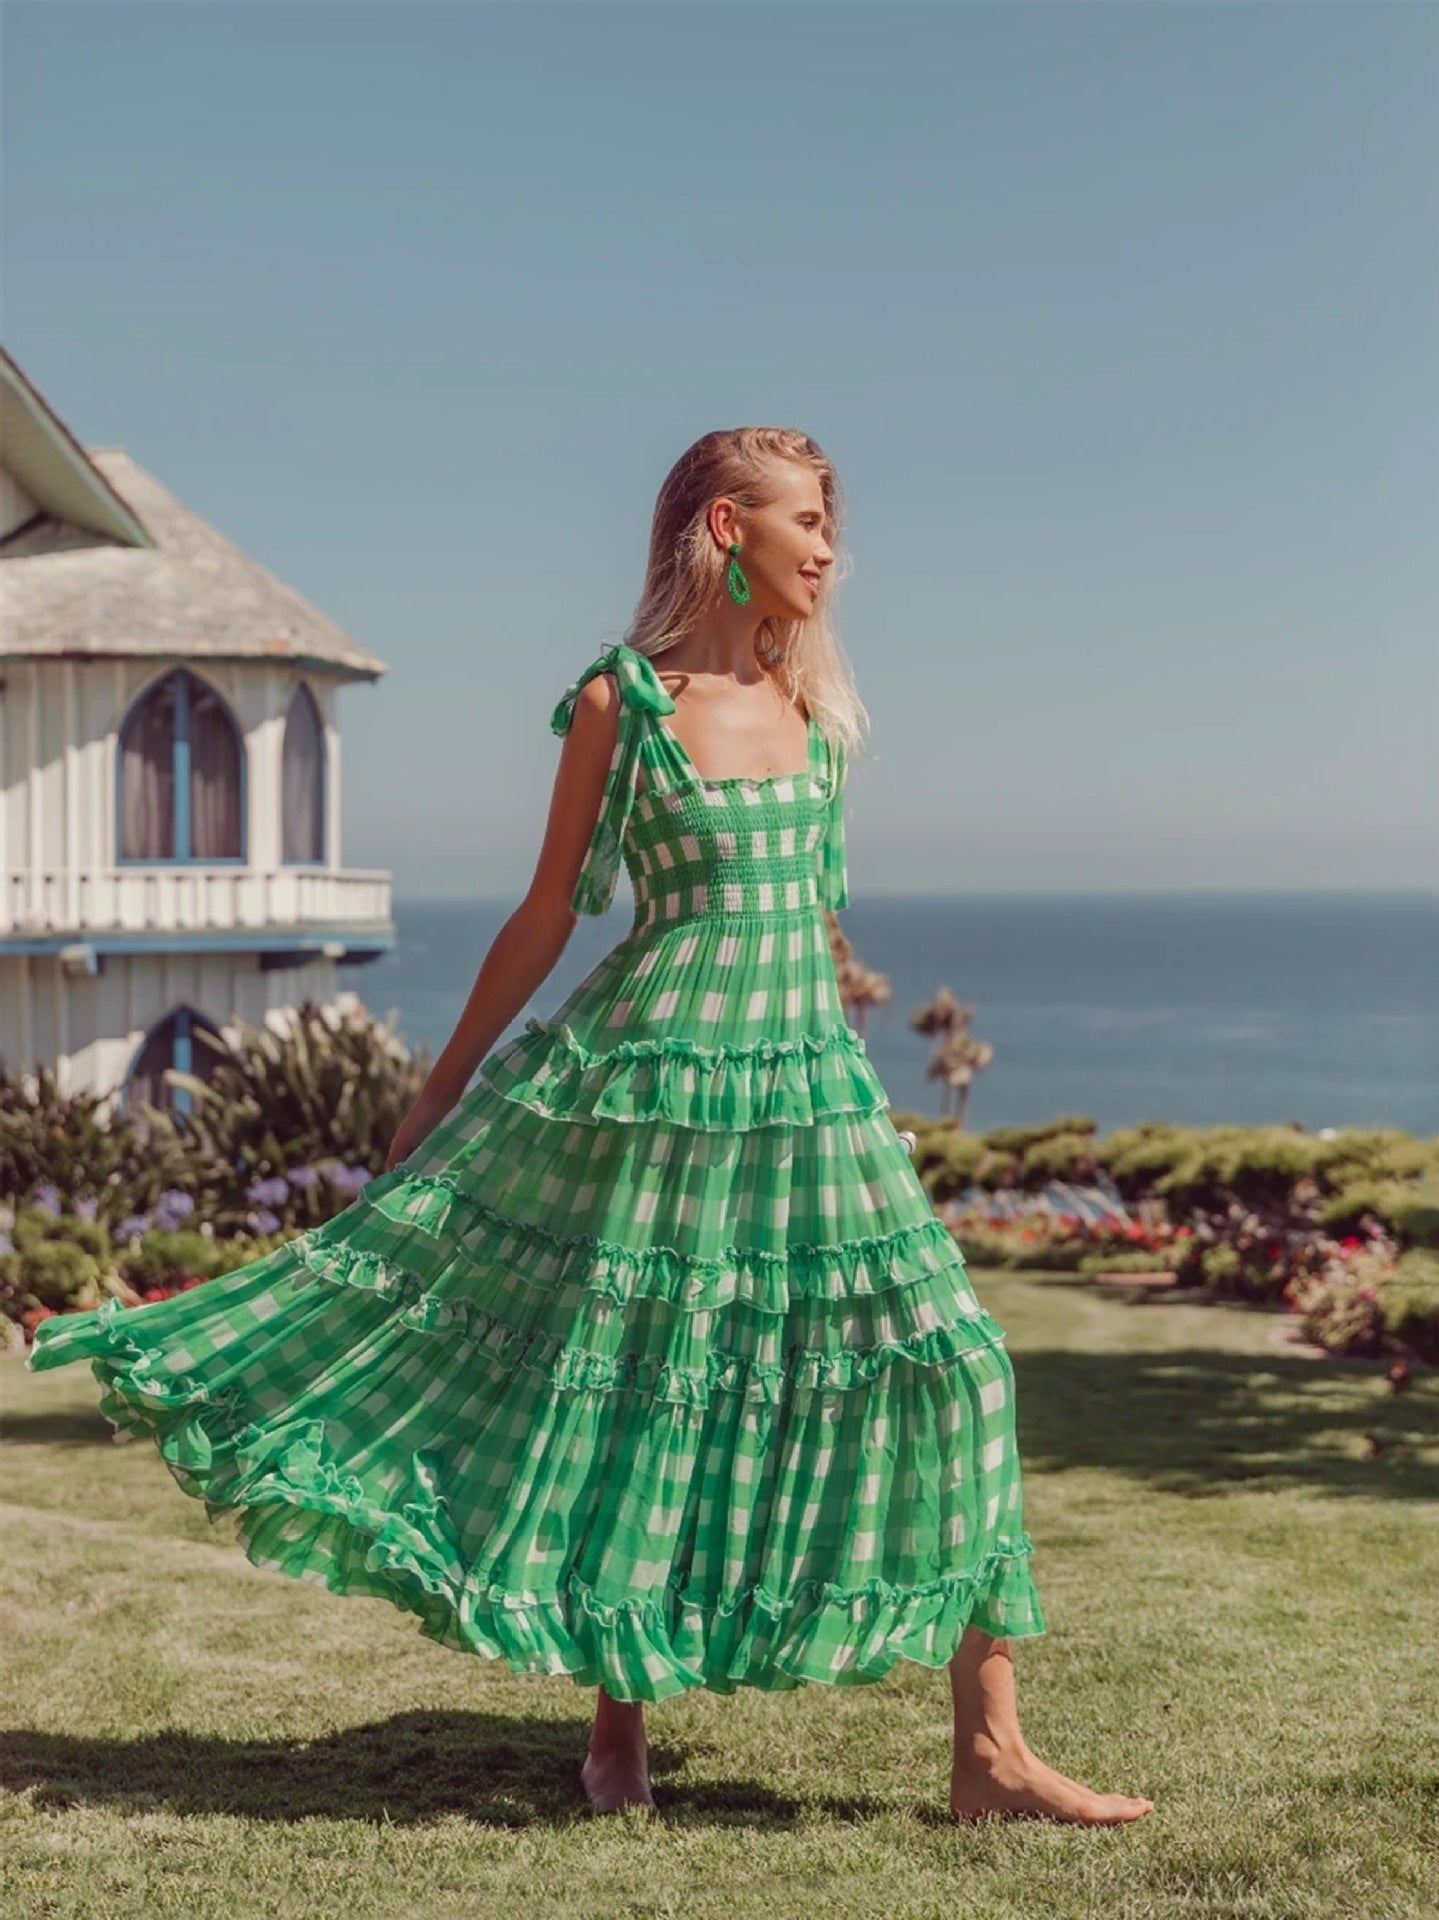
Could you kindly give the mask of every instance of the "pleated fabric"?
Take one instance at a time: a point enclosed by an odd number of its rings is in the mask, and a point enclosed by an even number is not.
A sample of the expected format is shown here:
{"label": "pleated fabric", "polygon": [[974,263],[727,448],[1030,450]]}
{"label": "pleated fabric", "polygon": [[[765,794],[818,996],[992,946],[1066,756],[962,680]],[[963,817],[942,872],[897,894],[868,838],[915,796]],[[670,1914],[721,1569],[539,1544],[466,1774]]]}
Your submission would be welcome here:
{"label": "pleated fabric", "polygon": [[1012,1369],[1000,1324],[983,1308],[890,1120],[885,1090],[840,1005],[823,910],[847,902],[842,756],[810,721],[805,770],[761,779],[703,779],[662,718],[675,707],[646,657],[620,643],[595,659],[553,709],[551,729],[564,733],[586,680],[613,671],[623,703],[602,809],[574,893],[576,912],[604,912],[623,862],[636,893],[633,926],[558,1008],[490,1052],[469,1091],[417,1151],[328,1222],[246,1267],[161,1303],[53,1316],[36,1329],[32,1369],[89,1359],[111,1424],[152,1438],[180,1488],[233,1521],[253,1563],[407,1609],[440,1645],[648,1702],[686,1691],[875,1683],[901,1660],[943,1666],[970,1624],[1007,1639],[1046,1631],[1023,1520]]}

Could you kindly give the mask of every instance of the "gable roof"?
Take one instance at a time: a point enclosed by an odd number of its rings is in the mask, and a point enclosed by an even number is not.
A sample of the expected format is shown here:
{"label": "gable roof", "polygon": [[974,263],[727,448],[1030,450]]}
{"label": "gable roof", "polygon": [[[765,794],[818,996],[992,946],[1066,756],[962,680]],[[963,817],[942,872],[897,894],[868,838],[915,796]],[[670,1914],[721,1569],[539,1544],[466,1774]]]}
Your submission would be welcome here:
{"label": "gable roof", "polygon": [[290,589],[183,504],[121,448],[82,448],[7,354],[0,350],[0,462],[37,511],[0,544],[0,659],[128,657],[221,660],[269,660],[326,669],[349,678],[375,679],[386,670],[384,664],[299,593]]}

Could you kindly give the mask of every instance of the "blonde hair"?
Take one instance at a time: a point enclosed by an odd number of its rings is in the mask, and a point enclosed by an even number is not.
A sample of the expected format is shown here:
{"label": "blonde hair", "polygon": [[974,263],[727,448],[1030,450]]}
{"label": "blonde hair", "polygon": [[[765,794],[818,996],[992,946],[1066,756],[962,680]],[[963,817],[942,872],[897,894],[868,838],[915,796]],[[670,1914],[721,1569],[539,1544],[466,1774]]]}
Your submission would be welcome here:
{"label": "blonde hair", "polygon": [[847,554],[841,545],[844,501],[835,468],[814,440],[800,430],[775,427],[742,427],[710,432],[695,441],[673,465],[660,488],[653,515],[648,562],[642,594],[624,638],[626,645],[653,660],[692,631],[723,586],[729,556],[719,549],[707,524],[708,510],[718,497],[731,498],[740,509],[758,510],[775,498],[772,465],[781,460],[807,465],[818,475],[825,512],[825,536],[836,557],[815,610],[805,619],[763,621],[757,651],[790,699],[800,698],[826,735],[852,759],[861,743],[861,726],[868,718],[826,607],[835,582],[848,575]]}

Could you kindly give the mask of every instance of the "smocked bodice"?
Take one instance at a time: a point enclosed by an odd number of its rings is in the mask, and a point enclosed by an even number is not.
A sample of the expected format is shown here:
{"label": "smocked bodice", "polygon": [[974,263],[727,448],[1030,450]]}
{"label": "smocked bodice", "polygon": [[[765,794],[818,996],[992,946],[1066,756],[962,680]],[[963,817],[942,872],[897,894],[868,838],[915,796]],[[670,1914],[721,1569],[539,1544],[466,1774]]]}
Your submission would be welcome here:
{"label": "smocked bodice", "polygon": [[845,906],[848,902],[843,819],[844,751],[828,741],[812,718],[807,725],[807,764],[800,772],[760,777],[705,778],[661,718],[676,709],[649,659],[620,642],[597,658],[567,690],[550,718],[554,732],[567,732],[580,689],[599,672],[615,672],[623,704],[599,817],[572,898],[575,912],[603,913],[611,902],[621,861],[632,878],[636,906],[635,931],[716,918],[780,917]]}

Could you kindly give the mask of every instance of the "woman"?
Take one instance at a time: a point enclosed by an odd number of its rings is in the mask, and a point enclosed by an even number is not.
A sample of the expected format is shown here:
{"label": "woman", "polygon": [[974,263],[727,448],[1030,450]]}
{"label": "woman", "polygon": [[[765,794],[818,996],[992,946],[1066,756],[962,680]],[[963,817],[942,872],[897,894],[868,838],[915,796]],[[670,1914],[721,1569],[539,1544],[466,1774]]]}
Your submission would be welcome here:
{"label": "woman", "polygon": [[[643,1705],[688,1689],[872,1684],[903,1659],[949,1668],[956,1726],[950,1810],[963,1820],[998,1811],[1109,1825],[1148,1813],[1149,1800],[1093,1792],[1039,1762],[1018,1730],[1009,1642],[1046,1630],[1023,1533],[1011,1363],[888,1117],[885,1092],[840,1004],[824,911],[847,905],[843,788],[861,713],[827,619],[841,514],[837,476],[816,443],[796,431],[756,428],[706,434],[670,471],[654,515],[646,588],[628,636],[588,665],[550,715],[565,742],[532,884],[488,952],[458,1024],[393,1142],[386,1170],[335,1220],[176,1302],[51,1319],[38,1330],[32,1366],[91,1356],[115,1424],[153,1434],[181,1487],[237,1518],[238,1537],[255,1563],[412,1609],[438,1643],[600,1688],[581,1782],[596,1809],[651,1804]],[[634,925],[549,1018],[495,1044],[552,970],[580,914],[606,911],[623,861],[635,888]]]}

